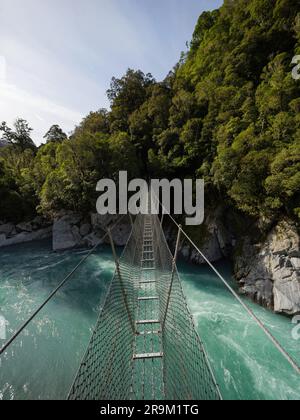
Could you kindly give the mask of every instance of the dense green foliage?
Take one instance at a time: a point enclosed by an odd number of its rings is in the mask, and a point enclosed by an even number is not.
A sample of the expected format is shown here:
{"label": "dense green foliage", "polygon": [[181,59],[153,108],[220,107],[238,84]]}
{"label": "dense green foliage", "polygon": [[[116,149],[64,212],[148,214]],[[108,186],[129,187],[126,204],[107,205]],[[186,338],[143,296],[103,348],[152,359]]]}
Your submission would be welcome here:
{"label": "dense green foliage", "polygon": [[89,114],[68,138],[58,126],[53,126],[45,136],[47,143],[35,151],[30,136],[30,127],[20,119],[13,131],[4,124],[0,129],[12,145],[0,150],[0,191],[1,197],[0,218],[17,217],[20,212],[30,213],[34,208],[50,216],[62,208],[83,211],[94,210],[96,198],[95,185],[103,177],[117,177],[119,170],[128,170],[131,177],[205,177],[207,197],[221,199],[250,216],[276,218],[285,214],[300,220],[300,82],[293,79],[291,63],[293,56],[300,53],[300,3],[289,0],[225,0],[221,10],[205,13],[200,17],[188,52],[163,82],[158,83],[148,74],[131,70],[121,79],[113,79],[108,94],[111,104],[111,111],[101,110]]}

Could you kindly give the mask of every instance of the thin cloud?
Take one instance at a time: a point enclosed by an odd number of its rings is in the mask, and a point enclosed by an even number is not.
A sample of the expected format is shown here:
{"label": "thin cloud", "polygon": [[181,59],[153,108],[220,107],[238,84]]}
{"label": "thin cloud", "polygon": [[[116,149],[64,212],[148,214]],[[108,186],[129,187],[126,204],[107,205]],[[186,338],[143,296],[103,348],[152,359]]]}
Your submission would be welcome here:
{"label": "thin cloud", "polygon": [[[7,121],[11,124],[17,117],[24,117],[35,127],[34,140],[39,144],[42,140],[41,135],[45,133],[46,128],[52,124],[59,122],[66,131],[71,131],[78,122],[82,119],[83,115],[76,111],[67,108],[59,104],[55,103],[44,97],[36,96],[31,93],[21,89],[16,86],[5,83],[0,83],[0,117],[5,116]],[[9,103],[9,109],[6,108]],[[39,113],[36,112],[37,109]]]}
{"label": "thin cloud", "polygon": [[[179,58],[181,50],[185,48],[185,42],[189,40],[198,17],[204,9],[212,9],[221,5],[221,0],[151,0],[50,0],[0,0],[0,15],[5,17],[0,24],[0,55],[6,58],[6,66],[0,61],[0,121],[5,120],[10,123],[18,116],[28,119],[30,125],[34,127],[34,140],[39,143],[44,132],[53,124],[58,123],[67,131],[73,130],[74,124],[79,124],[81,118],[89,112],[109,105],[106,94],[112,76],[121,77],[129,67],[151,72],[158,80],[164,78]],[[6,67],[6,79],[3,70]]]}

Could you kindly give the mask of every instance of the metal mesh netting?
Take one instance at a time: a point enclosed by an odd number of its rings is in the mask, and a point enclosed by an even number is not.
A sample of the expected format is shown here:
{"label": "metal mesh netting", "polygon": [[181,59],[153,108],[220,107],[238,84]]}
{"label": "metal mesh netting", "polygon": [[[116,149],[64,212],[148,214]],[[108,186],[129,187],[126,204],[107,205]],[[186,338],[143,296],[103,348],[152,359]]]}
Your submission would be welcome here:
{"label": "metal mesh netting", "polygon": [[[220,394],[203,347],[195,327],[185,299],[178,273],[157,216],[139,216],[136,219],[130,239],[120,260],[121,282],[117,270],[116,272],[89,346],[69,396],[70,399],[89,400],[169,399],[174,400],[220,400]],[[133,331],[130,317],[134,322],[135,331]],[[170,288],[172,278],[172,291]]]}
{"label": "metal mesh netting", "polygon": [[[69,400],[127,400],[132,388],[132,361],[134,338],[129,317],[124,301],[124,296],[118,275],[116,271],[89,346],[69,395]],[[130,238],[120,260],[120,269],[129,307],[131,317],[134,319],[136,300],[136,295],[135,281],[139,277],[141,254],[141,244],[142,218],[137,218]]]}
{"label": "metal mesh netting", "polygon": [[[157,217],[153,224],[154,228],[154,241],[156,245],[156,270],[157,282],[160,299],[160,317],[165,320],[164,328],[162,332],[162,340],[164,352],[164,374],[165,394],[166,400],[219,400],[221,397],[203,346],[194,324],[193,318],[189,310],[176,266],[174,266],[174,276],[171,290],[170,291],[171,279],[170,272],[172,272],[173,264],[173,257],[170,251],[158,219]],[[170,299],[168,305],[168,296],[170,292]]]}

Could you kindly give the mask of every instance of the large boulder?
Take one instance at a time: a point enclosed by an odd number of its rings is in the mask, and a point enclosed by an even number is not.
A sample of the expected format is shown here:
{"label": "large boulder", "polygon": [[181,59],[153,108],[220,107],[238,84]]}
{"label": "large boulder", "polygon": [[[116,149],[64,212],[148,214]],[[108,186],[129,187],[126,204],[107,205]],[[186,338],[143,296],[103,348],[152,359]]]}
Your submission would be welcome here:
{"label": "large boulder", "polygon": [[4,234],[7,237],[14,233],[15,231],[15,227],[12,223],[8,223],[6,224],[0,225],[0,234]]}
{"label": "large boulder", "polygon": [[243,292],[251,297],[256,301],[274,310],[279,313],[293,315],[300,312],[300,249],[299,251],[300,239],[296,228],[291,221],[282,221],[273,229],[262,243],[256,244],[252,244],[250,238],[246,239],[235,257],[235,274],[241,286]]}
{"label": "large boulder", "polygon": [[74,222],[80,222],[80,217],[79,219],[75,217],[69,216],[64,216],[54,222],[53,227],[53,251],[61,251],[74,248],[80,246],[82,243],[82,238],[80,234],[79,229]]}
{"label": "large boulder", "polygon": [[92,248],[96,246],[96,245],[100,245],[104,243],[104,242],[103,238],[104,234],[92,232],[93,233],[91,233],[83,238],[83,241],[84,245],[90,248]]}
{"label": "large boulder", "polygon": [[[185,229],[192,238],[203,254],[209,261],[213,263],[230,256],[234,242],[234,237],[225,226],[223,220],[223,209],[220,207],[215,210],[208,213],[204,223],[200,226],[196,226],[192,229]],[[180,253],[181,257],[182,257],[190,262],[201,265],[202,264],[207,264],[205,260],[187,239],[181,242]],[[175,247],[177,232],[172,224],[172,226],[166,229],[165,230],[167,240],[173,250]]]}
{"label": "large boulder", "polygon": [[[60,216],[54,223],[53,228],[53,250],[60,251],[74,248],[82,246],[94,247],[94,246],[103,242],[101,239],[104,237],[108,227],[110,226],[114,243],[118,246],[123,246],[127,243],[131,230],[131,226],[129,220],[122,221],[114,227],[120,216],[101,216],[97,214],[91,214],[91,223],[87,223],[80,215],[68,213],[64,215],[62,213]],[[105,243],[109,243],[108,237],[106,239]]]}
{"label": "large boulder", "polygon": [[[111,228],[112,237],[116,246],[125,246],[129,238],[131,231],[131,224],[129,218],[125,218],[118,223],[120,219],[120,215],[107,215],[103,216],[96,214],[91,214],[91,224],[94,232],[98,234],[106,232],[108,227],[112,227]],[[110,243],[108,239],[106,239],[106,243]]]}
{"label": "large boulder", "polygon": [[108,214],[103,216],[98,214],[91,214],[91,223],[93,230],[101,229],[102,231],[106,231],[108,226],[111,226],[115,224],[119,220],[120,216],[116,215],[110,215]]}
{"label": "large boulder", "polygon": [[6,235],[2,234],[0,234],[0,248],[4,242],[5,244],[6,239]]}
{"label": "large boulder", "polygon": [[33,231],[33,227],[31,223],[25,222],[21,223],[16,226],[17,231],[20,232],[31,232]]}
{"label": "large boulder", "polygon": [[[223,238],[219,241],[220,235],[215,224],[209,224],[207,227],[207,234],[205,243],[201,247],[201,251],[206,258],[211,262],[215,262],[220,260],[226,256],[225,248],[224,244],[226,240]],[[206,263],[205,259],[201,256],[197,250],[193,249],[191,254],[190,259],[193,263],[202,264]]]}
{"label": "large boulder", "polygon": [[86,237],[91,231],[91,225],[89,223],[85,223],[81,225],[80,230],[80,234],[82,237]]}
{"label": "large boulder", "polygon": [[125,246],[128,242],[131,231],[131,227],[130,223],[122,223],[121,221],[121,223],[117,225],[113,230],[112,228],[112,237],[116,246]]}
{"label": "large boulder", "polygon": [[71,225],[78,225],[82,219],[82,216],[76,213],[70,213],[65,215],[60,219],[63,221]]}

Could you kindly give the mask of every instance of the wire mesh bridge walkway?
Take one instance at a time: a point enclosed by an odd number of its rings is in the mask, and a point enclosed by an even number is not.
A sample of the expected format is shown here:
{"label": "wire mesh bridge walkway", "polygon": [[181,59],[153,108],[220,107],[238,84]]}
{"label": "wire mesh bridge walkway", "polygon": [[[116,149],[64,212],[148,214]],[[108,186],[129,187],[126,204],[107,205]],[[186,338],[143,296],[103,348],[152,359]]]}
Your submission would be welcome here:
{"label": "wire mesh bridge walkway", "polygon": [[73,400],[122,400],[127,399],[142,400],[146,399],[163,400],[220,400],[221,396],[206,354],[196,330],[184,296],[176,266],[176,260],[180,237],[179,233],[174,257],[170,252],[158,218],[154,216],[140,216],[135,221],[130,239],[120,260],[117,259],[112,239],[111,243],[116,261],[116,272],[95,330],[86,354],[83,360],[69,396]]}

